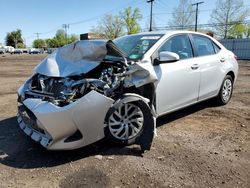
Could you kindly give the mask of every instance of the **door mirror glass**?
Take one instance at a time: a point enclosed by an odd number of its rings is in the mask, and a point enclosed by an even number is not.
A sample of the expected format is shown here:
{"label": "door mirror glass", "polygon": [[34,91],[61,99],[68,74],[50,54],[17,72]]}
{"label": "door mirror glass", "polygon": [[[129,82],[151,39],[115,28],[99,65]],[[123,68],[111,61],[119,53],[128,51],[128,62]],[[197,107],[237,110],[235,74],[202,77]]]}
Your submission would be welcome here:
{"label": "door mirror glass", "polygon": [[161,51],[159,54],[159,59],[158,59],[160,63],[165,63],[178,61],[180,59],[179,55],[173,52],[165,51]]}

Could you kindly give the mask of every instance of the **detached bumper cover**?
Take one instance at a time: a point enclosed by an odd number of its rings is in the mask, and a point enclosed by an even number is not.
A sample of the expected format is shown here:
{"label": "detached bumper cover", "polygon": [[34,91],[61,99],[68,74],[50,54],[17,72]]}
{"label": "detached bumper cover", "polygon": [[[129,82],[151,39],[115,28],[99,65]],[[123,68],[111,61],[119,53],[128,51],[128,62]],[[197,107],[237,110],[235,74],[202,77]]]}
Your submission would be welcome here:
{"label": "detached bumper cover", "polygon": [[38,142],[43,146],[46,148],[47,148],[50,142],[51,138],[48,137],[50,136],[47,136],[39,132],[34,129],[29,127],[29,125],[27,125],[24,121],[23,117],[18,113],[17,115],[17,119],[19,126],[24,132],[26,134],[31,137],[34,141]]}
{"label": "detached bumper cover", "polygon": [[[35,141],[40,142],[40,144],[48,149],[53,150],[66,150],[79,148],[88,145],[97,141],[104,138],[104,122],[105,116],[107,112],[114,102],[113,99],[107,97],[95,91],[92,91],[87,94],[75,102],[63,107],[59,107],[49,102],[38,99],[27,99],[23,101],[23,104],[27,110],[34,114],[34,118],[30,117],[26,118],[20,111],[17,115],[19,125],[22,130]],[[76,133],[76,132],[80,132],[82,136],[80,139],[68,142],[67,139]],[[29,117],[33,115],[28,114]]]}

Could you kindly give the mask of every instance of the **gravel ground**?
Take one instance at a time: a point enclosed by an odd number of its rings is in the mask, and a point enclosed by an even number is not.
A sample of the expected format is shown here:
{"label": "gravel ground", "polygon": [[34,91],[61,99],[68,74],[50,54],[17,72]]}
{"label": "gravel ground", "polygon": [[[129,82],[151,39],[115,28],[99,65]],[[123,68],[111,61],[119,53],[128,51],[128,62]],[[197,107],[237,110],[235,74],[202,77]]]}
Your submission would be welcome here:
{"label": "gravel ground", "polygon": [[43,55],[8,55],[0,58],[0,182],[0,187],[118,187],[234,187],[250,187],[250,69],[250,61],[239,61],[239,75],[232,98],[229,104],[222,107],[214,106],[211,101],[204,102],[165,116],[157,120],[157,135],[154,140],[151,150],[142,155],[137,145],[123,148],[115,147],[104,141],[99,142],[77,150],[54,152],[46,150],[26,136],[18,127],[16,119],[16,90],[30,74],[35,65],[45,56]]}

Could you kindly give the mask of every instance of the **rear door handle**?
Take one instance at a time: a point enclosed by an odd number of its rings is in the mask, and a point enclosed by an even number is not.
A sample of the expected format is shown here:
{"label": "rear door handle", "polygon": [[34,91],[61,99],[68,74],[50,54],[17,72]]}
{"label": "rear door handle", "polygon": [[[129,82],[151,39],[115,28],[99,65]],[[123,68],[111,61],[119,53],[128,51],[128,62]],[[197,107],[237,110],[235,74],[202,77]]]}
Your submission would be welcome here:
{"label": "rear door handle", "polygon": [[191,67],[191,69],[195,70],[199,68],[198,64],[193,64]]}

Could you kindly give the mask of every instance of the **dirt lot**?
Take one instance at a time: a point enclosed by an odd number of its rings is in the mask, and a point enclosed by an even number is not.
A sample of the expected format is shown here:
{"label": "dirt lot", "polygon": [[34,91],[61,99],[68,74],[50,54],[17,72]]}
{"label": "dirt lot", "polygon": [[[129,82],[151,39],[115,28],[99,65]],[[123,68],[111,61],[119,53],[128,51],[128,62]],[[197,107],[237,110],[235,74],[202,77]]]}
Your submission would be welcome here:
{"label": "dirt lot", "polygon": [[110,147],[108,143],[102,141],[87,147],[73,151],[53,152],[46,150],[26,136],[19,128],[16,121],[16,90],[31,73],[32,68],[44,57],[40,55],[14,55],[12,56],[0,57],[0,187],[127,187],[250,187],[250,62],[240,61],[240,72],[231,102],[227,105],[222,107],[214,106],[211,101],[201,103],[183,110],[158,119],[157,123],[158,135],[154,140],[152,149],[141,157],[140,151],[136,145],[124,148]]}

